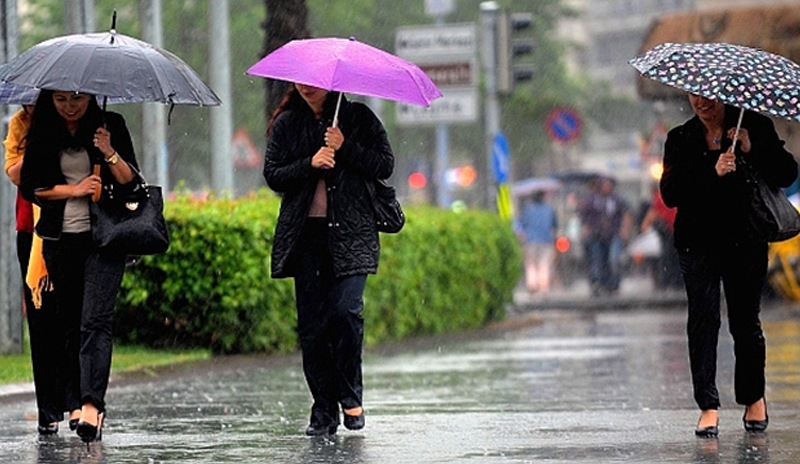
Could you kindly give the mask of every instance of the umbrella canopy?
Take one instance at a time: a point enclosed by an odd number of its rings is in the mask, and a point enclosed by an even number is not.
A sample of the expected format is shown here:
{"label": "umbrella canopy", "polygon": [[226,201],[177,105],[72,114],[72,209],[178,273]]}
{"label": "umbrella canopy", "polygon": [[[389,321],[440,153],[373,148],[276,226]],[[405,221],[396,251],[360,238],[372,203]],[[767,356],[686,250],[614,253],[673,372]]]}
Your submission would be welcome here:
{"label": "umbrella canopy", "polygon": [[199,77],[194,70],[174,54],[145,42],[117,33],[113,30],[106,33],[73,34],[47,40],[36,45],[17,56],[0,68],[0,81],[12,84],[40,89],[81,92],[107,97],[109,101],[118,103],[157,102],[192,105],[215,106],[221,103],[220,99]]}
{"label": "umbrella canopy", "polygon": [[736,107],[777,117],[800,121],[800,66],[787,58],[759,49],[724,43],[663,43],[630,60],[630,64],[644,76],[664,84]]}
{"label": "umbrella canopy", "polygon": [[308,85],[328,90],[382,98],[429,107],[431,101],[442,96],[441,92],[424,72],[416,65],[397,56],[353,39],[327,38],[293,40],[275,50],[249,68],[246,74]]}
{"label": "umbrella canopy", "polygon": [[550,177],[538,177],[534,178],[528,178],[512,184],[511,189],[511,194],[516,197],[531,195],[537,192],[545,192],[558,190],[562,187],[562,183],[558,179]]}
{"label": "umbrella canopy", "polygon": [[2,82],[0,82],[0,104],[7,105],[33,105],[35,104],[39,94],[39,89]]}

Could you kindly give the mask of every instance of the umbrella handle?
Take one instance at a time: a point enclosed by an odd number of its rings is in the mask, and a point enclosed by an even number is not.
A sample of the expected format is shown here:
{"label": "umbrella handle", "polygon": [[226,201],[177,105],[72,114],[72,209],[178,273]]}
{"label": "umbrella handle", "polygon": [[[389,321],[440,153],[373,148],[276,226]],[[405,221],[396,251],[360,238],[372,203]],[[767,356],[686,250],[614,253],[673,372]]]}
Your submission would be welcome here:
{"label": "umbrella handle", "polygon": [[732,148],[732,152],[734,152],[736,147],[737,142],[740,131],[742,121],[745,110],[742,108],[739,115],[735,133],[733,140]]}
{"label": "umbrella handle", "polygon": [[[96,203],[100,200],[102,193],[102,186],[98,186],[98,187],[92,195],[92,201]],[[93,174],[99,176],[100,174],[100,165],[98,164],[94,164],[93,167]]]}
{"label": "umbrella handle", "polygon": [[332,127],[336,128],[338,125],[338,115],[342,99],[343,93],[344,92],[339,92],[339,96],[338,97],[334,115],[333,120],[333,125]]}

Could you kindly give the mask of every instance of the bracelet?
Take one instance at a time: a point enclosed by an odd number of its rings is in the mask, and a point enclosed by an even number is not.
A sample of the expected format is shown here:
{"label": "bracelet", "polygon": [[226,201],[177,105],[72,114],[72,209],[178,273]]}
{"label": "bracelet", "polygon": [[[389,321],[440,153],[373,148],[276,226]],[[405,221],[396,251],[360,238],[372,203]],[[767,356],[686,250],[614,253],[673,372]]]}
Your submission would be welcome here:
{"label": "bracelet", "polygon": [[108,158],[104,159],[108,164],[113,165],[117,164],[120,158],[117,152],[115,150],[113,154],[113,155]]}

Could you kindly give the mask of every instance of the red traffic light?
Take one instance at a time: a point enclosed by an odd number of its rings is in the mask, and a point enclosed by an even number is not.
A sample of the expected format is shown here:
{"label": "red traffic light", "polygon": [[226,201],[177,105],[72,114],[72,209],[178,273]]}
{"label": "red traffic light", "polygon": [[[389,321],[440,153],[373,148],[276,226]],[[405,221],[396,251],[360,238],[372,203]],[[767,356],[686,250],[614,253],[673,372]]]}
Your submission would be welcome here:
{"label": "red traffic light", "polygon": [[420,189],[424,188],[427,184],[427,179],[425,175],[421,172],[417,171],[409,175],[408,180],[408,185],[413,189]]}

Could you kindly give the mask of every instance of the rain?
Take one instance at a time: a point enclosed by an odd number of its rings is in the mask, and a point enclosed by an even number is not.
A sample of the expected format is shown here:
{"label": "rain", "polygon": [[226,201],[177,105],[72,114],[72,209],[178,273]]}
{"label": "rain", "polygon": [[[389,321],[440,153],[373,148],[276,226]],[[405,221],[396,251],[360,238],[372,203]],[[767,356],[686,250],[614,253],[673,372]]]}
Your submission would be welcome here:
{"label": "rain", "polygon": [[[767,344],[767,394],[771,427],[766,434],[745,434],[733,393],[733,345],[725,321],[720,331],[718,382],[722,402],[719,440],[697,440],[692,433],[697,419],[686,347],[686,296],[682,282],[668,282],[662,258],[669,244],[662,238],[657,252],[641,252],[620,243],[613,266],[622,278],[618,289],[608,294],[596,292],[587,278],[587,258],[578,206],[596,180],[612,177],[636,224],[633,240],[658,188],[666,132],[694,115],[684,93],[641,76],[628,60],[663,42],[729,42],[773,51],[799,63],[797,0],[681,0],[659,1],[585,0],[207,0],[115,2],[106,0],[0,2],[16,15],[18,35],[3,38],[5,61],[47,38],[75,32],[108,32],[115,13],[117,33],[155,43],[184,60],[222,100],[222,106],[108,102],[128,123],[144,176],[173,196],[185,194],[201,201],[222,198],[242,199],[266,189],[263,173],[267,123],[288,84],[245,72],[267,54],[293,38],[322,37],[351,38],[406,59],[423,69],[443,93],[427,106],[352,93],[347,98],[368,104],[384,123],[395,154],[395,168],[390,180],[406,212],[428,205],[453,214],[489,210],[512,223],[534,194],[541,191],[557,213],[557,251],[548,294],[529,291],[521,277],[503,320],[479,330],[410,339],[367,348],[364,355],[366,429],[324,437],[305,437],[309,397],[298,354],[236,354],[145,373],[112,375],[107,428],[102,441],[87,445],[71,434],[37,437],[31,385],[0,386],[0,463],[214,463],[221,462],[352,463],[748,463],[794,463],[800,453],[800,395],[799,241],[772,244],[761,313]],[[800,155],[797,120],[772,119],[789,152]],[[0,199],[11,211],[13,188],[5,181]],[[0,215],[10,232],[12,213]],[[423,312],[428,302],[421,296],[416,302]],[[17,274],[16,262],[1,271]]]}

